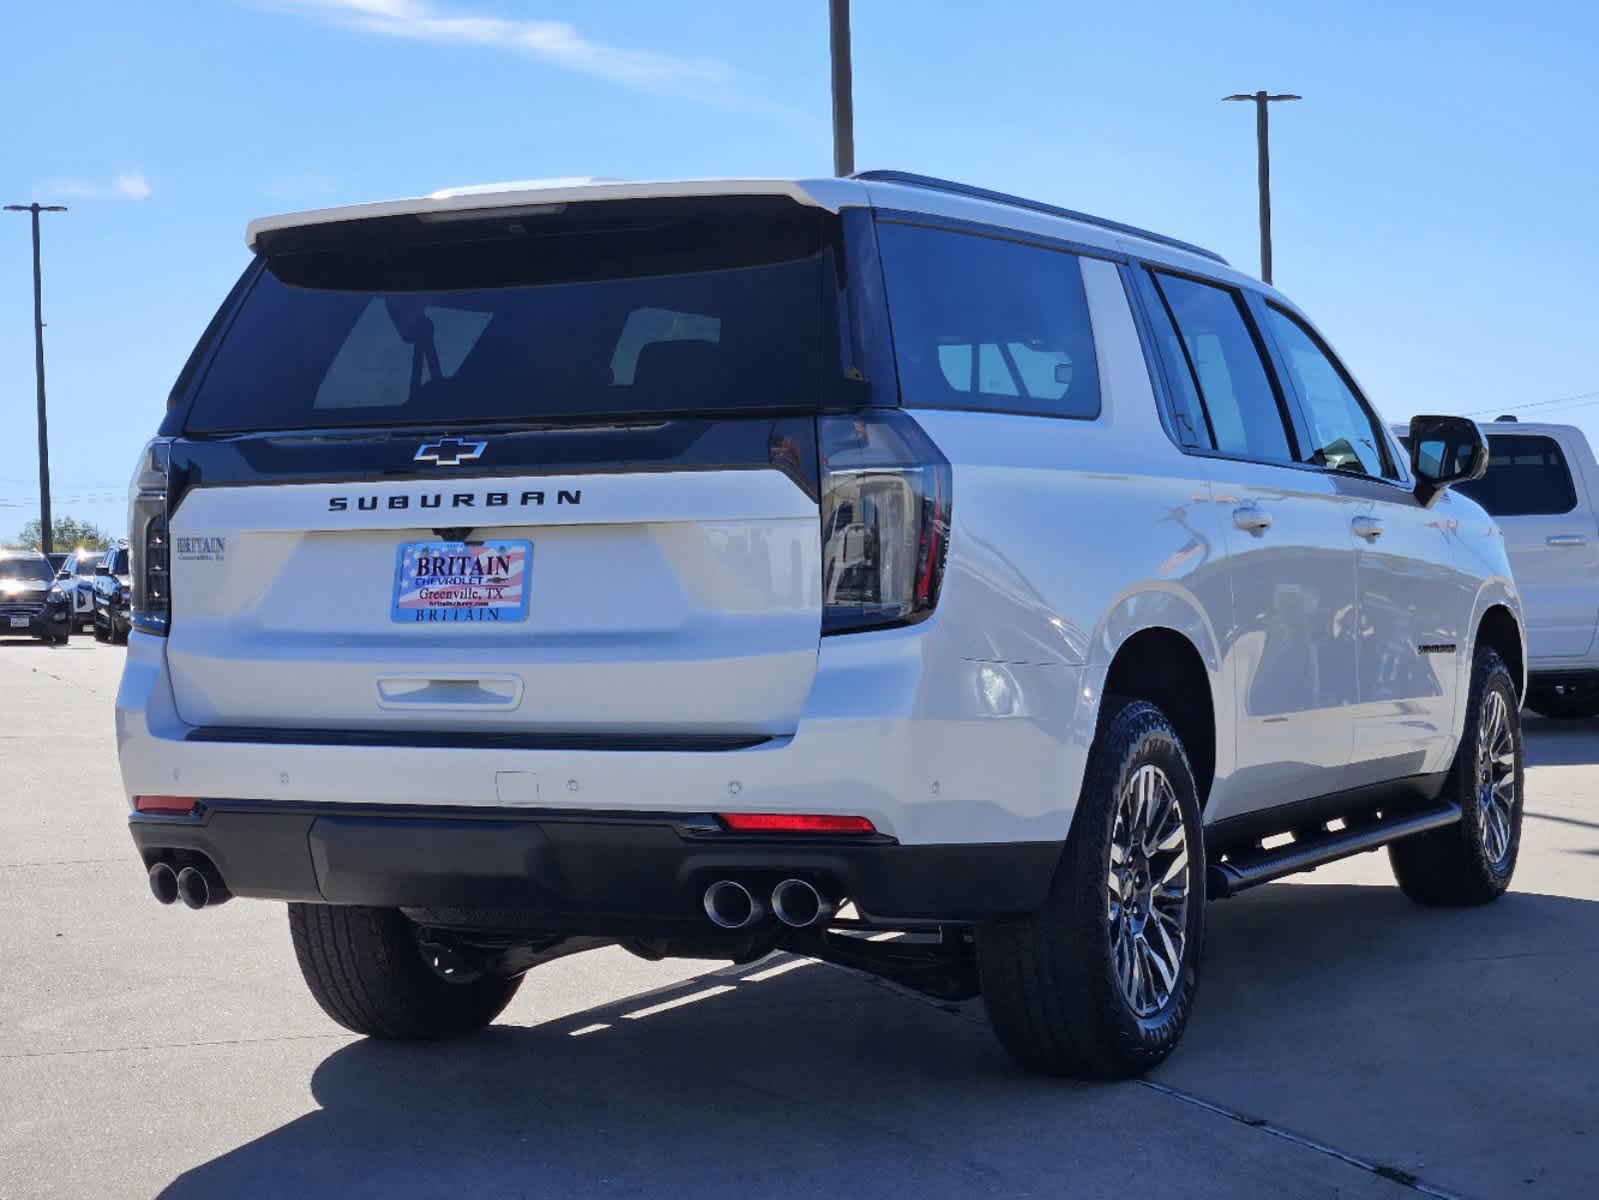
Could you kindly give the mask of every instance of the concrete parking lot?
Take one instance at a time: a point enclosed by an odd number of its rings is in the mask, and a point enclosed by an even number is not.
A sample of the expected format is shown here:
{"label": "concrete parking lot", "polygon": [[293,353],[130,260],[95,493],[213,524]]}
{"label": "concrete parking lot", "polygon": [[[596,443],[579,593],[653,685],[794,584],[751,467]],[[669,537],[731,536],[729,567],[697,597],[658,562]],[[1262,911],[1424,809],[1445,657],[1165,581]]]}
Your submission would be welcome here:
{"label": "concrete parking lot", "polygon": [[151,901],[124,827],[110,713],[123,651],[78,637],[65,649],[0,642],[0,1197],[822,1195],[1599,1196],[1599,726],[1527,722],[1528,818],[1514,893],[1486,910],[1435,913],[1410,905],[1392,885],[1384,855],[1368,855],[1213,907],[1203,989],[1184,1045],[1148,1082],[1090,1087],[1017,1075],[986,1031],[980,1004],[944,1008],[832,968],[776,958],[748,967],[646,962],[608,949],[538,968],[494,1030],[455,1044],[397,1047],[347,1036],[318,1011],[297,975],[282,905],[243,900],[200,915]]}

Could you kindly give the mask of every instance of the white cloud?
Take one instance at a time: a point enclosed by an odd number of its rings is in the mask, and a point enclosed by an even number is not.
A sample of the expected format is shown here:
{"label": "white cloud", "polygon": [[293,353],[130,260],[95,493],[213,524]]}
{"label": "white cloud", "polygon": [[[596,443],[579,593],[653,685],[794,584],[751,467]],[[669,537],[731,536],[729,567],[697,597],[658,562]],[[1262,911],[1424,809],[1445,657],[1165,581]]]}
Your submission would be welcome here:
{"label": "white cloud", "polygon": [[153,193],[143,173],[136,171],[119,173],[111,183],[104,184],[75,181],[58,181],[48,185],[45,191],[56,196],[81,199],[116,199],[145,200]]}
{"label": "white cloud", "polygon": [[449,10],[429,0],[257,0],[262,7],[301,14],[348,28],[385,36],[442,44],[487,47],[526,54],[557,66],[635,86],[652,86],[695,81],[724,80],[730,75],[726,65],[714,60],[686,59],[650,51],[609,46],[589,40],[568,22],[503,18],[479,13]]}

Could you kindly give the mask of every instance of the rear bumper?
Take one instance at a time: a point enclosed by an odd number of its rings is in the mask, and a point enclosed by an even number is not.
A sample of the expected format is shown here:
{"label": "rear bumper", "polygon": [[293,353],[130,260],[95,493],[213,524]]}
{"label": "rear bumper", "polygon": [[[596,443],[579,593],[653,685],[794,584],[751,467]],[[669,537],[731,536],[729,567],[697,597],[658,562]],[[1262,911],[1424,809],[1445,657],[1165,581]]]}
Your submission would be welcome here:
{"label": "rear bumper", "polygon": [[710,814],[648,813],[354,806],[310,806],[237,802],[207,805],[194,817],[132,816],[130,830],[146,864],[199,854],[211,859],[232,894],[288,900],[428,909],[495,910],[523,928],[622,936],[660,929],[709,928],[701,903],[707,885],[731,877],[760,895],[784,878],[803,877],[835,896],[847,896],[871,919],[907,921],[980,921],[1033,911],[1044,903],[1061,849],[1059,842],[903,847],[887,837],[774,839],[725,833]]}
{"label": "rear bumper", "polygon": [[523,811],[532,822],[551,809],[602,813],[801,812],[863,816],[902,847],[1063,842],[1070,828],[1092,730],[1096,692],[1085,686],[1085,668],[956,660],[926,653],[919,628],[824,639],[806,709],[793,734],[715,746],[702,739],[622,739],[611,745],[596,736],[501,744],[469,729],[372,739],[293,730],[255,731],[204,729],[183,723],[175,708],[162,639],[134,631],[115,708],[119,758],[126,796],[185,794],[219,807],[233,801],[328,812],[341,807]]}

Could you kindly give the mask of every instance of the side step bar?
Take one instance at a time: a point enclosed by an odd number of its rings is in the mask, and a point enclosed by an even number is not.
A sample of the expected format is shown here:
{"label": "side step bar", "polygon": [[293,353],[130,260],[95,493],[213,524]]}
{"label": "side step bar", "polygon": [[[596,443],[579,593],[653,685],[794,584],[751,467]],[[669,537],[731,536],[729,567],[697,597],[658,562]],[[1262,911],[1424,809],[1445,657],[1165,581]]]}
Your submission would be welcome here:
{"label": "side step bar", "polygon": [[1451,802],[1418,812],[1389,816],[1354,824],[1335,832],[1321,831],[1274,849],[1250,849],[1211,864],[1207,873],[1208,894],[1212,899],[1228,898],[1248,889],[1366,851],[1373,850],[1393,841],[1456,823],[1462,819],[1462,810]]}

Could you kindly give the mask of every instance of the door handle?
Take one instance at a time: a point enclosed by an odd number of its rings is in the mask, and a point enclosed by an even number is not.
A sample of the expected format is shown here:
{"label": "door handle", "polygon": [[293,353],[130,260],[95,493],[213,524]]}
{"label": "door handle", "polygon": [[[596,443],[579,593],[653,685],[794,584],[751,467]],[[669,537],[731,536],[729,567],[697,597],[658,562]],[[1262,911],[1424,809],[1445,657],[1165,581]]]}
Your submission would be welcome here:
{"label": "door handle", "polygon": [[1366,516],[1357,516],[1352,519],[1351,526],[1354,533],[1369,542],[1374,541],[1382,535],[1384,531],[1383,521],[1377,518]]}
{"label": "door handle", "polygon": [[1271,526],[1273,519],[1270,513],[1253,504],[1246,504],[1234,509],[1233,516],[1234,523],[1237,528],[1256,534],[1262,533]]}
{"label": "door handle", "polygon": [[1556,535],[1547,537],[1546,544],[1551,547],[1566,548],[1580,547],[1587,544],[1587,538],[1581,535]]}

